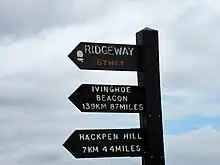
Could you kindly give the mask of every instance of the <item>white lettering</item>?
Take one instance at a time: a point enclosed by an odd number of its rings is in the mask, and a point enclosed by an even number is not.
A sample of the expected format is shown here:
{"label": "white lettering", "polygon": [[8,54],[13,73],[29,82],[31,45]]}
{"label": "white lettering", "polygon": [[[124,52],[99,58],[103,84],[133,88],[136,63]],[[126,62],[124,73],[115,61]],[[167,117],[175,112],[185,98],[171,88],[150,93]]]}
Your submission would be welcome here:
{"label": "white lettering", "polygon": [[124,47],[123,52],[122,54],[127,55],[129,55],[129,53],[127,49],[125,48]]}
{"label": "white lettering", "polygon": [[90,153],[99,152],[99,147],[97,146],[82,146],[83,152],[84,153]]}
{"label": "white lettering", "polygon": [[131,56],[133,55],[134,47],[128,46],[120,46],[122,47],[117,46],[109,45],[111,46],[107,45],[101,45],[103,46],[99,45],[91,44],[86,44],[84,47],[84,52],[87,54],[92,54],[97,55],[101,54],[113,56],[117,55],[122,56]]}
{"label": "white lettering", "polygon": [[139,152],[140,152],[140,148],[141,150],[140,145],[136,145],[136,151]]}
{"label": "white lettering", "polygon": [[[130,111],[142,111],[143,109],[143,104],[122,104],[124,103],[119,104],[115,103],[116,104],[109,104],[108,110],[109,109],[113,111],[117,111],[117,110],[121,111],[123,110],[127,111],[125,110]],[[101,101],[101,98],[100,99]]]}
{"label": "white lettering", "polygon": [[106,146],[104,146],[102,150],[106,152],[110,151],[111,152],[125,152],[129,153],[136,152],[140,152],[140,145],[134,145],[130,144],[132,145],[118,145],[108,146],[110,148],[106,148],[108,147]]}
{"label": "white lettering", "polygon": [[114,55],[113,47],[111,46],[109,46],[108,49],[108,54],[110,55]]}
{"label": "white lettering", "polygon": [[139,104],[139,110],[143,110],[144,107],[143,104]]}
{"label": "white lettering", "polygon": [[92,54],[95,54],[94,47],[95,46],[91,45],[91,50]]}
{"label": "white lettering", "polygon": [[109,150],[112,152],[116,151],[115,150],[114,147],[116,146],[111,146]]}
{"label": "white lettering", "polygon": [[85,49],[84,47],[85,53],[91,54],[90,45],[85,45]]}
{"label": "white lettering", "polygon": [[102,110],[107,109],[107,104],[105,103],[99,103],[101,104],[93,103],[82,103],[82,109],[85,110]]}
{"label": "white lettering", "polygon": [[118,96],[114,95],[110,96],[102,95],[96,95],[96,100],[99,101],[104,102],[109,101],[120,102],[124,101],[122,102],[127,102],[128,100],[128,96],[126,96],[116,95]]}
{"label": "white lettering", "polygon": [[128,140],[126,139],[131,140],[142,139],[139,133],[125,133],[124,136],[124,140]]}
{"label": "white lettering", "polygon": [[95,85],[91,86],[91,91],[94,92],[98,92],[113,93],[131,93],[131,87],[129,86],[102,86]]}
{"label": "white lettering", "polygon": [[94,140],[92,141],[101,140],[99,141],[104,140],[115,140],[119,139],[119,135],[115,133],[95,133],[93,134],[79,134],[79,140],[85,140],[83,141],[88,140]]}
{"label": "white lettering", "polygon": [[130,54],[132,56],[134,48],[132,48],[128,47],[129,52],[129,56]]}
{"label": "white lettering", "polygon": [[84,154],[86,152],[86,148],[88,147],[82,147],[83,151]]}
{"label": "white lettering", "polygon": [[85,139],[84,138],[84,134],[79,134],[79,140]]}
{"label": "white lettering", "polygon": [[103,46],[101,50],[102,50],[103,54],[106,54],[104,55],[108,54],[108,48],[105,46]]}
{"label": "white lettering", "polygon": [[102,50],[99,46],[95,45],[94,50],[95,48],[95,54],[99,54],[103,51],[100,50]]}
{"label": "white lettering", "polygon": [[108,152],[107,147],[105,145],[102,149],[103,151]]}
{"label": "white lettering", "polygon": [[121,146],[115,146],[115,152],[121,152]]}
{"label": "white lettering", "polygon": [[116,55],[121,55],[122,53],[122,47],[118,48],[115,47],[115,51]]}

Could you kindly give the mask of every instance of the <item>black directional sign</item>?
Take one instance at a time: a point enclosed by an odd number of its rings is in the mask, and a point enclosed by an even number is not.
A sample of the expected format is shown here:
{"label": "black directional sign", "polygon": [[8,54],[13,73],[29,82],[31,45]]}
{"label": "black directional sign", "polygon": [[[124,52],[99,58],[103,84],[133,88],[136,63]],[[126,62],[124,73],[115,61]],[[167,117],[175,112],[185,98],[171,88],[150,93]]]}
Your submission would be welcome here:
{"label": "black directional sign", "polygon": [[137,59],[137,47],[138,46],[134,45],[116,44],[104,43],[81,42],[75,47],[75,48],[68,56],[80,69],[91,70],[100,70],[131,71],[136,71],[138,70]]}
{"label": "black directional sign", "polygon": [[117,85],[110,85],[88,84],[82,84],[78,89],[69,96],[69,100],[82,112],[104,112],[125,113],[140,113],[144,108],[145,97],[144,92],[144,88],[139,86]]}
{"label": "black directional sign", "polygon": [[106,129],[100,130],[102,129],[98,130],[77,130],[64,142],[63,146],[76,158],[90,158],[113,157],[125,157],[130,156],[128,157],[142,156],[144,152],[143,149],[143,145],[142,134],[143,134],[140,129]]}

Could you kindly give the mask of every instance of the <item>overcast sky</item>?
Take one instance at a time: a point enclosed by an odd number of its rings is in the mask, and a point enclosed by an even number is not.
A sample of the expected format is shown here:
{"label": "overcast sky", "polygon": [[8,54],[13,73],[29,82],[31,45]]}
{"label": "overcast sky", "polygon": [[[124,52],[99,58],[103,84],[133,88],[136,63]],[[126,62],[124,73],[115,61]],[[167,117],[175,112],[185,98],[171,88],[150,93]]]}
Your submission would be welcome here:
{"label": "overcast sky", "polygon": [[67,56],[80,41],[95,42],[104,42],[128,44],[135,44],[135,33],[146,27],[154,28],[159,31],[160,53],[161,83],[166,161],[168,165],[219,165],[220,159],[220,101],[220,29],[220,3],[216,0],[126,0],[55,0],[51,1],[45,0],[0,0],[0,6],[0,112],[0,161],[2,165],[67,165],[71,164],[90,165],[119,165],[123,164],[132,165],[139,165],[141,158],[131,158],[91,159],[77,160],[64,149],[62,144],[75,129],[96,128],[134,128],[139,126],[138,115],[124,114],[90,114],[82,113],[68,101],[68,97],[81,83],[116,84],[137,85],[136,72],[86,71],[80,70]]}

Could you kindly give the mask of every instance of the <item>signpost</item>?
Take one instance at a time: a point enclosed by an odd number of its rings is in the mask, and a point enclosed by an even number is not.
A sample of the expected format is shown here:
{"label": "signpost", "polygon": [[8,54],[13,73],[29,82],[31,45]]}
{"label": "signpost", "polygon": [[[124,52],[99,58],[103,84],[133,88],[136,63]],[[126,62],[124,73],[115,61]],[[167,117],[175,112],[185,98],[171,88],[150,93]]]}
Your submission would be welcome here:
{"label": "signpost", "polygon": [[139,113],[144,109],[145,95],[144,91],[144,87],[135,86],[121,85],[110,85],[88,84],[82,84],[80,87],[69,96],[69,100],[82,112],[104,112],[125,113]]}
{"label": "signpost", "polygon": [[143,154],[142,145],[143,147],[142,140],[142,134],[140,129],[101,129],[97,130],[78,130],[74,131],[72,135],[64,142],[63,146],[76,158],[89,158],[112,157],[123,157],[127,156],[131,157],[138,156],[142,156]]}
{"label": "signpost", "polygon": [[75,47],[75,48],[68,56],[80,69],[89,70],[105,70],[126,71],[136,71],[138,70],[137,61],[137,47],[138,46],[134,45],[116,44],[104,43],[81,42]]}
{"label": "signpost", "polygon": [[139,113],[140,117],[140,129],[120,129],[98,130],[76,130],[66,141],[63,145],[75,158],[94,158],[107,157],[142,156],[142,165],[165,165],[164,150],[162,116],[161,103],[160,80],[159,61],[158,35],[158,31],[150,28],[146,28],[136,33],[136,45],[115,44],[103,43],[80,42],[72,52],[68,56],[80,69],[95,70],[126,71],[137,71],[138,82],[138,86],[116,85],[82,84],[74,93],[69,96],[69,100],[82,112],[102,112],[125,113]]}
{"label": "signpost", "polygon": [[143,137],[145,145],[144,144],[144,149],[146,153],[142,158],[142,165],[165,165],[164,152],[163,132],[162,119],[160,84],[159,60],[158,36],[158,31],[150,28],[146,28],[136,33],[136,44],[141,46],[143,49],[139,52],[138,57],[139,65],[142,70],[137,73],[138,79],[138,85],[145,88],[145,107],[140,116],[140,126],[144,131]]}

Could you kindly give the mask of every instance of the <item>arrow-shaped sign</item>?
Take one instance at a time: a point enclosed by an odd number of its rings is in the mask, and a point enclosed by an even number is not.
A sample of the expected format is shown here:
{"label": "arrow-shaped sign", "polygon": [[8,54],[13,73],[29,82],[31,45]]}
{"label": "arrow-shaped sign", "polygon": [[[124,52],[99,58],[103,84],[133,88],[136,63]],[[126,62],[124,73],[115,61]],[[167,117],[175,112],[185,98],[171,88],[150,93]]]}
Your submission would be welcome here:
{"label": "arrow-shaped sign", "polygon": [[144,109],[145,97],[144,92],[144,88],[139,86],[117,85],[110,85],[88,84],[82,84],[78,89],[69,96],[69,100],[82,112],[104,112],[125,113],[139,113]]}
{"label": "arrow-shaped sign", "polygon": [[100,70],[131,71],[136,71],[138,70],[137,59],[137,45],[114,44],[106,43],[100,43],[84,42],[80,42],[75,48],[68,56],[80,69],[91,70]]}
{"label": "arrow-shaped sign", "polygon": [[143,151],[143,146],[144,146],[142,138],[142,134],[144,134],[139,130],[141,129],[101,129],[99,130],[77,130],[64,142],[63,146],[76,158],[89,158],[112,157],[124,157],[128,156],[132,157],[137,156],[142,156],[144,152]]}

